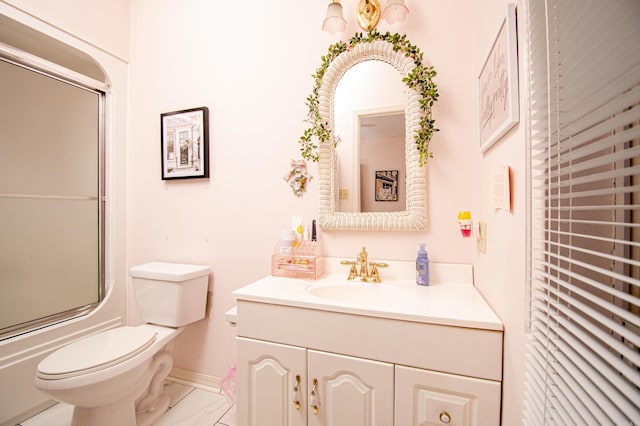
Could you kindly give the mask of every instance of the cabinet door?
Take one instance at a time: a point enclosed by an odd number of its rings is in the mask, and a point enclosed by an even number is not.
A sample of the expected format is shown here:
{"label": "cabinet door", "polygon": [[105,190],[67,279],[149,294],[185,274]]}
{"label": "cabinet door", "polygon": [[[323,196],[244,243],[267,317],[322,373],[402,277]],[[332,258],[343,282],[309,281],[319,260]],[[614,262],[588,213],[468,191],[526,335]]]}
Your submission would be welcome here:
{"label": "cabinet door", "polygon": [[300,426],[307,424],[306,391],[306,349],[237,337],[237,418],[238,426],[263,426],[267,425]]}
{"label": "cabinet door", "polygon": [[500,425],[501,383],[493,381],[460,376],[401,366],[396,366],[395,389],[395,426],[442,426],[446,425],[465,426],[495,426]]}
{"label": "cabinet door", "polygon": [[[307,382],[309,406],[308,413],[308,426],[388,426],[393,424],[393,398],[394,372],[392,364],[310,350],[308,350],[308,367]],[[313,405],[317,406],[317,411],[313,409]]]}

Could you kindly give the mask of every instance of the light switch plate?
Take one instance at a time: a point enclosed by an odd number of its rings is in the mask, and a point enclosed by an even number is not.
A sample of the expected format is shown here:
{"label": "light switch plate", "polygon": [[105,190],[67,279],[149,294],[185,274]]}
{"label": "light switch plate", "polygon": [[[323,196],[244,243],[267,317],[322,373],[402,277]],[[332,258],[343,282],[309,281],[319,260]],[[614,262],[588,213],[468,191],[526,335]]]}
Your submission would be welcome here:
{"label": "light switch plate", "polygon": [[486,254],[486,228],[487,230],[486,222],[479,222],[478,224],[477,243],[478,249],[480,253],[485,254]]}
{"label": "light switch plate", "polygon": [[499,209],[509,211],[511,210],[511,195],[510,190],[511,186],[510,179],[510,168],[507,166],[493,168],[491,175],[491,180],[492,200],[494,209],[498,210]]}

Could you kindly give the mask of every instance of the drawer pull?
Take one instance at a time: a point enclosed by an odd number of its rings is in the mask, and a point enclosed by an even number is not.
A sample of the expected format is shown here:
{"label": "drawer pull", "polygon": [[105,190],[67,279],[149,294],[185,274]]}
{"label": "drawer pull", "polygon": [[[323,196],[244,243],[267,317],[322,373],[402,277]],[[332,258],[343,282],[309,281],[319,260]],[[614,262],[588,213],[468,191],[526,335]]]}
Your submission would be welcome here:
{"label": "drawer pull", "polygon": [[293,402],[295,406],[296,410],[299,410],[301,405],[299,395],[299,387],[301,379],[300,375],[296,375],[296,381],[293,390]]}
{"label": "drawer pull", "polygon": [[317,394],[317,390],[318,382],[314,377],[313,382],[313,386],[310,395],[310,404],[314,414],[318,414],[319,403],[319,399]]}
{"label": "drawer pull", "polygon": [[449,424],[451,421],[451,416],[445,411],[444,411],[439,414],[439,420],[444,424]]}

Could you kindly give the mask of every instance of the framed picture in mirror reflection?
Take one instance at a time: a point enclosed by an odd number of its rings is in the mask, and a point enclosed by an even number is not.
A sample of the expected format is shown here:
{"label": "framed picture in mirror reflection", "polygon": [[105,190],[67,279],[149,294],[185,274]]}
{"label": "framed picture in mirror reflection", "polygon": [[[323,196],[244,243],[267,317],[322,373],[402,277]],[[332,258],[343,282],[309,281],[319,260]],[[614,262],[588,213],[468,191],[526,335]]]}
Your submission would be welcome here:
{"label": "framed picture in mirror reflection", "polygon": [[375,201],[398,201],[398,170],[384,170],[375,172]]}
{"label": "framed picture in mirror reflection", "polygon": [[165,113],[161,114],[161,152],[162,180],[196,178],[209,178],[209,173],[208,108],[203,107],[189,109]]}

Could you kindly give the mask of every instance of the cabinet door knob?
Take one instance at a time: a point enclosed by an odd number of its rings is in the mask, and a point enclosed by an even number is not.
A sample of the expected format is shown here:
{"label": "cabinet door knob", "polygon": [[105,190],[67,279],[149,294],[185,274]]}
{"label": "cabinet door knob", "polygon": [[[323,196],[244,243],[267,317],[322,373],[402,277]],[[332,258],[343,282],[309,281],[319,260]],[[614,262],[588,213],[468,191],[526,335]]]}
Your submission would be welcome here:
{"label": "cabinet door knob", "polygon": [[314,414],[318,414],[318,410],[320,403],[319,404],[319,399],[317,393],[317,389],[318,383],[317,379],[313,378],[313,386],[310,395],[310,404]]}
{"label": "cabinet door knob", "polygon": [[447,424],[449,424],[451,421],[451,416],[445,411],[444,411],[439,414],[439,419],[442,423]]}
{"label": "cabinet door knob", "polygon": [[300,375],[296,375],[295,382],[293,389],[293,402],[295,406],[296,410],[299,410],[301,405],[299,395],[299,387],[301,379]]}

